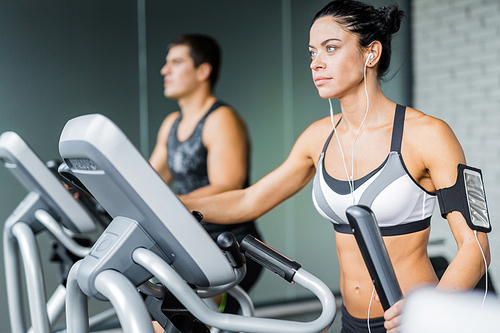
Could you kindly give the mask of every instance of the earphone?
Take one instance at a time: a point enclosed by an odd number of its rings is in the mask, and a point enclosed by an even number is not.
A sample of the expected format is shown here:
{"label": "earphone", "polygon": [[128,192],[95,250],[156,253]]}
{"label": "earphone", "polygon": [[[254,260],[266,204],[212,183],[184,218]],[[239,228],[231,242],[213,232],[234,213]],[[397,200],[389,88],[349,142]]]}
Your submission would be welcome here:
{"label": "earphone", "polygon": [[356,133],[352,148],[351,159],[351,176],[350,176],[346,166],[344,154],[338,137],[333,118],[333,109],[332,104],[330,99],[328,99],[330,106],[330,115],[331,121],[334,131],[335,136],[337,140],[347,178],[350,190],[350,192],[353,202],[353,206],[356,202],[354,191],[355,190],[354,181],[354,147],[358,137],[360,131],[366,119],[367,114],[369,109],[369,97],[367,89],[366,77],[366,73],[368,62],[375,57],[373,53],[369,53],[368,57],[365,63],[363,71],[364,87],[366,98],[366,110],[362,121]]}
{"label": "earphone", "polygon": [[488,267],[485,255],[481,245],[478,238],[477,234],[477,230],[474,230],[474,235],[482,255],[484,261],[485,267],[485,290],[481,308],[483,308],[485,300],[486,300],[488,289]]}
{"label": "earphone", "polygon": [[375,57],[374,53],[372,53],[370,52],[367,59],[365,63],[365,68],[366,70],[366,65],[367,67],[369,61],[375,58]]}

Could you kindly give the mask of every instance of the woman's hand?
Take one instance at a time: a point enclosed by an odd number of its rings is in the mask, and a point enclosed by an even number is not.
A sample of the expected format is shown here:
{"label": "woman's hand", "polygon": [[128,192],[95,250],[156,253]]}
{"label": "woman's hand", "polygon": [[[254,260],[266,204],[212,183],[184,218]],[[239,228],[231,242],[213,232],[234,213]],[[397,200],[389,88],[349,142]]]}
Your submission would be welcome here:
{"label": "woman's hand", "polygon": [[385,311],[384,316],[385,321],[384,326],[387,330],[387,333],[394,333],[398,332],[399,327],[401,323],[401,313],[403,306],[404,301],[402,300],[397,301],[395,304]]}

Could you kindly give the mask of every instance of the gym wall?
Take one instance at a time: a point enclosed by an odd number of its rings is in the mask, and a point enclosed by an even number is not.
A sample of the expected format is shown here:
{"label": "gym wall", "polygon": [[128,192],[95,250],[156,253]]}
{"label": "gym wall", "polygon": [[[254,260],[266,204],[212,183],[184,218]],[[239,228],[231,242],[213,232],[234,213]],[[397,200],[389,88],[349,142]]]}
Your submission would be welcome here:
{"label": "gym wall", "polygon": [[[214,36],[223,48],[223,62],[216,93],[218,97],[235,107],[247,121],[252,140],[252,181],[256,181],[276,167],[284,160],[298,135],[314,120],[328,115],[328,102],[319,98],[312,82],[307,52],[309,26],[314,15],[328,1],[260,0],[241,2],[225,0],[146,1],[144,16],[138,10],[138,1],[106,0],[46,1],[20,0],[0,2],[0,133],[11,129],[23,137],[44,161],[59,157],[57,146],[61,130],[69,119],[83,114],[102,113],[117,123],[147,158],[154,147],[157,129],[167,114],[178,109],[175,103],[164,98],[162,78],[159,72],[164,63],[168,43],[178,35],[186,33],[206,33]],[[334,291],[338,291],[338,272],[333,229],[315,210],[311,201],[311,186],[258,220],[265,241],[299,263],[326,282]],[[390,98],[402,104],[411,105],[411,85],[410,0],[397,1],[408,14],[393,44],[393,65],[383,89]],[[292,300],[310,296],[309,292],[288,284],[267,271],[251,294],[256,304]],[[4,222],[27,193],[5,168],[0,167],[0,220]],[[50,247],[47,235],[40,235],[40,241],[48,293],[57,286],[56,266],[48,262]],[[0,323],[9,323],[3,272],[0,281]],[[379,0],[370,2],[377,7],[392,1]],[[98,312],[104,305],[99,302],[90,309]],[[139,65],[139,58],[147,54],[147,63]],[[146,33],[138,28],[145,17]],[[1,325],[0,332],[9,332],[8,325]],[[138,47],[145,36],[146,47]],[[2,255],[0,259],[0,271],[4,268]],[[147,75],[147,82],[139,80]]]}
{"label": "gym wall", "polygon": [[[498,290],[500,282],[500,265],[496,257],[500,254],[500,240],[497,222],[500,218],[500,169],[498,165],[500,154],[500,68],[498,57],[500,50],[500,2],[493,0],[470,0],[458,1],[436,0],[413,0],[412,5],[413,65],[413,98],[414,106],[426,113],[445,120],[451,127],[462,144],[468,164],[482,169],[491,222],[493,230],[489,237],[492,260],[489,271]],[[433,228],[431,238],[434,244],[429,247],[429,252],[450,258],[456,253],[456,245],[447,223],[436,213],[432,223]]]}

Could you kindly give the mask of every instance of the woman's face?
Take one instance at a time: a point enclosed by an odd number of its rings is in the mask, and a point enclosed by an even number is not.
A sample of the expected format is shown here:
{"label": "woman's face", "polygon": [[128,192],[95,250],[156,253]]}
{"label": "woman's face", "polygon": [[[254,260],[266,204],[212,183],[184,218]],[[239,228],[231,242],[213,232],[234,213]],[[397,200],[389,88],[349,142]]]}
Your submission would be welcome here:
{"label": "woman's face", "polygon": [[311,57],[311,67],[313,81],[321,98],[342,98],[351,92],[355,92],[362,82],[363,78],[364,60],[363,56],[359,49],[357,37],[352,33],[345,30],[331,16],[327,16],[319,18],[315,21],[310,30],[309,52]]}

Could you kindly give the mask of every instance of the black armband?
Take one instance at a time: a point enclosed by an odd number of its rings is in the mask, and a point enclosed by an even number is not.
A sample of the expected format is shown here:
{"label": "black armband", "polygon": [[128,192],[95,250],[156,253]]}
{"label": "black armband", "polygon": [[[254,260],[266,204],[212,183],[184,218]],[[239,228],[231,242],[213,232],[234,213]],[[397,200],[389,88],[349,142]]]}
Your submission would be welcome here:
{"label": "black armband", "polygon": [[457,181],[453,186],[446,188],[437,190],[437,196],[442,217],[445,218],[447,214],[453,211],[459,211],[463,216],[471,229],[488,233],[491,231],[491,227],[485,193],[483,180],[481,170],[461,164],[458,164],[458,170]]}

